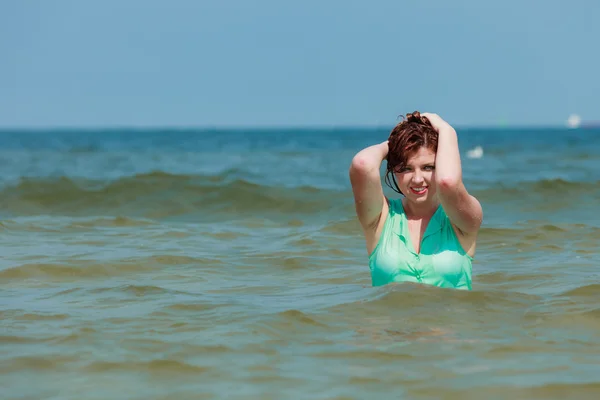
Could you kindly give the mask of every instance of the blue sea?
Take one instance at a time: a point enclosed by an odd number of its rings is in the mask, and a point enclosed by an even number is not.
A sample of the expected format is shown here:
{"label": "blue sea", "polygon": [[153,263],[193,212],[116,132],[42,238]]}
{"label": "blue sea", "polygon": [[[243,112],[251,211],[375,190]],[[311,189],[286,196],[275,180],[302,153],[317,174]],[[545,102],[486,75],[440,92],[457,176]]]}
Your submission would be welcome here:
{"label": "blue sea", "polygon": [[359,399],[374,397],[389,399],[600,398],[600,128],[457,128],[466,188],[480,200],[485,214],[473,267],[473,291],[466,292],[407,283],[372,288],[364,240],[355,215],[347,168],[356,151],[387,139],[390,128],[335,128],[321,129],[107,129],[0,130],[0,389],[2,399]]}

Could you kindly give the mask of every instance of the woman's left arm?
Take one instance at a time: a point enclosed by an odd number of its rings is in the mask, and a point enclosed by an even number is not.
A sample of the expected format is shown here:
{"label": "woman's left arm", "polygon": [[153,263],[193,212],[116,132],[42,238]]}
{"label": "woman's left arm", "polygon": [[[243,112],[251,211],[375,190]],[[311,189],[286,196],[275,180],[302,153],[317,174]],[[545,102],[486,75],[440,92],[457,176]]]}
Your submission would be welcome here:
{"label": "woman's left arm", "polygon": [[483,217],[482,207],[477,199],[468,193],[463,183],[460,155],[457,136],[455,129],[436,114],[424,113],[420,115],[426,117],[438,133],[438,143],[435,166],[435,178],[438,194],[441,204],[452,223],[465,235],[476,234],[481,225]]}

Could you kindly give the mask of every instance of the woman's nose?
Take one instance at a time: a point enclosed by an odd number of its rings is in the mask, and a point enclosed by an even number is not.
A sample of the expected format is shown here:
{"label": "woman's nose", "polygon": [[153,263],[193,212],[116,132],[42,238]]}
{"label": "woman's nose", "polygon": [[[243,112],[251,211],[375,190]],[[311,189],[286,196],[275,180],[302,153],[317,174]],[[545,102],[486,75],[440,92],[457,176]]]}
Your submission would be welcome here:
{"label": "woman's nose", "polygon": [[423,182],[423,177],[421,173],[419,172],[415,172],[412,179],[415,183],[419,183]]}

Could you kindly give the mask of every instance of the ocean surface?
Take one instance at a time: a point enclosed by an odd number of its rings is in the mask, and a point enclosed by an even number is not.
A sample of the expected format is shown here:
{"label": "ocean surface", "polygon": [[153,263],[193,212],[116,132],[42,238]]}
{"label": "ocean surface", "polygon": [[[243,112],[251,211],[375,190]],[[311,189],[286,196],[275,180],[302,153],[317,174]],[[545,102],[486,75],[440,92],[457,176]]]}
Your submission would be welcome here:
{"label": "ocean surface", "polygon": [[473,268],[473,291],[468,292],[409,284],[372,288],[364,240],[355,216],[347,169],[355,152],[386,139],[390,129],[322,129],[148,130],[140,129],[17,131],[0,131],[0,390],[2,399],[361,399],[369,398],[460,399],[600,398],[600,129],[458,129],[465,185],[483,203],[484,219]]}

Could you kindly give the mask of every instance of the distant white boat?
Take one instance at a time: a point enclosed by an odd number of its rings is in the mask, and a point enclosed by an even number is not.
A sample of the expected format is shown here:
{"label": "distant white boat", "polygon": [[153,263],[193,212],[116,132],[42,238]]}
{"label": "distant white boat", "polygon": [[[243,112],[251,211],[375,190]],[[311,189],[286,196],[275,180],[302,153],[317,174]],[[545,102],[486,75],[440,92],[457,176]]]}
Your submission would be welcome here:
{"label": "distant white boat", "polygon": [[572,129],[578,128],[581,124],[581,118],[579,115],[575,114],[571,114],[568,119],[567,122],[567,126]]}

